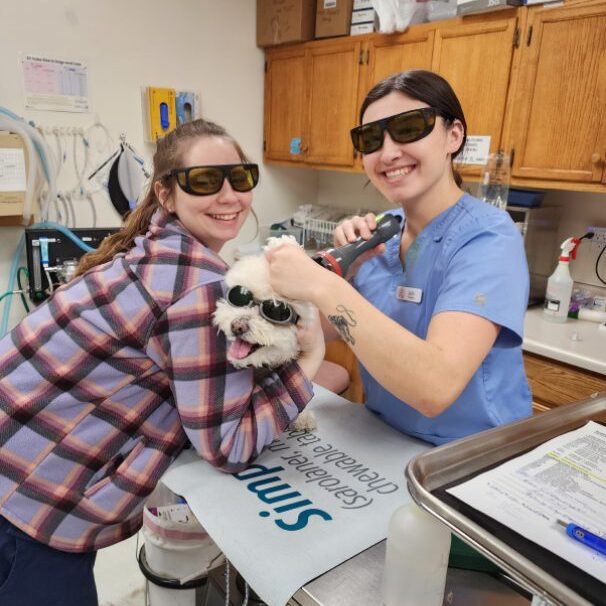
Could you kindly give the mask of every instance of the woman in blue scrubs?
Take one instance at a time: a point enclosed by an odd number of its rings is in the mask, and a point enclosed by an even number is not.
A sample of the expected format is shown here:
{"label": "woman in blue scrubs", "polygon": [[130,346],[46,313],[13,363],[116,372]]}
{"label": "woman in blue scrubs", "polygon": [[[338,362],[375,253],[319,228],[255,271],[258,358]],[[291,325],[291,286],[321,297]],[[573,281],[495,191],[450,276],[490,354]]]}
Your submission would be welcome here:
{"label": "woman in blue scrubs", "polygon": [[[361,364],[367,407],[393,427],[436,445],[530,415],[531,397],[523,366],[521,346],[528,295],[528,271],[521,235],[507,213],[462,192],[460,177],[451,165],[466,141],[466,122],[460,103],[448,82],[434,72],[415,70],[392,75],[375,86],[368,94],[360,110],[360,125],[352,130],[353,146],[363,154],[363,165],[370,182],[398,209],[386,211],[403,218],[401,234],[360,257],[350,270],[346,280],[314,263],[303,251],[284,246],[269,253],[272,286],[282,295],[314,302],[331,325],[351,347]],[[334,241],[338,247],[361,237],[368,240],[377,223],[373,214],[345,221],[335,230]]]}

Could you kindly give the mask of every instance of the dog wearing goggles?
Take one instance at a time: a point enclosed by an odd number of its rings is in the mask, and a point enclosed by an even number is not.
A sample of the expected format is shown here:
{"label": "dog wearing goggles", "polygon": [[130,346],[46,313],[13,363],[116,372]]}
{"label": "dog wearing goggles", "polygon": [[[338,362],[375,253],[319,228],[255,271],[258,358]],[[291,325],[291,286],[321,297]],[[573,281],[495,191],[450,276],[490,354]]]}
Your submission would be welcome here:
{"label": "dog wearing goggles", "polygon": [[[269,285],[268,263],[264,254],[241,257],[226,273],[225,280],[228,289],[226,296],[218,301],[213,317],[213,324],[227,336],[227,359],[236,368],[247,367],[273,369],[297,358],[300,352],[296,327],[297,322],[310,322],[314,316],[314,305],[308,302],[288,300],[278,296]],[[316,429],[315,419],[310,411],[303,411],[291,425],[291,430]],[[269,238],[263,250],[268,250],[284,244],[300,246],[293,236],[283,236],[278,238]]]}

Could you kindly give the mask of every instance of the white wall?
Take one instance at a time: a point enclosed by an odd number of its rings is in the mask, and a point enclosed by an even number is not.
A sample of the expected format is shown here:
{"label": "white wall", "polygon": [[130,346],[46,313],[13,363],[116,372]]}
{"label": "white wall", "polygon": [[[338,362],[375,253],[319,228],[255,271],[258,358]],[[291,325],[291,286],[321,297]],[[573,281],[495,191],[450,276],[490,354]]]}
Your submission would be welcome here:
{"label": "white wall", "polygon": [[[43,126],[90,126],[97,116],[108,127],[117,145],[120,133],[124,132],[129,143],[149,161],[154,147],[144,142],[140,87],[151,85],[200,92],[203,116],[225,126],[241,144],[253,161],[262,162],[264,55],[256,46],[256,3],[252,0],[97,0],[3,0],[0,9],[2,32],[0,36],[0,105]],[[88,66],[90,113],[84,114],[25,110],[20,53],[84,62]],[[290,216],[298,204],[316,200],[317,178],[315,171],[262,166],[260,186],[255,190],[254,207],[263,225]],[[18,228],[0,228],[0,293],[5,291],[13,252],[22,230]],[[106,197],[97,195],[98,225],[119,225],[119,219]],[[235,246],[254,237],[254,226],[251,220],[235,244],[224,247],[224,256],[230,261]],[[74,172],[69,161],[61,176],[60,185],[71,188]],[[84,206],[78,214],[78,228],[90,225],[91,212]],[[13,297],[11,325],[23,314],[18,297]]]}
{"label": "white wall", "polygon": [[[561,213],[558,234],[558,242],[562,242],[571,236],[579,237],[585,234],[589,226],[606,227],[606,195],[595,193],[582,193],[562,191],[552,191],[545,194],[544,205],[560,207]],[[577,252],[577,259],[571,263],[571,274],[575,282],[588,286],[590,290],[600,294],[605,294],[606,286],[599,281],[595,272],[596,258],[602,248],[592,244],[587,240],[583,240]],[[600,260],[599,269],[601,278],[606,279],[606,252]],[[554,269],[556,264],[556,258],[554,258]]]}
{"label": "white wall", "polygon": [[353,210],[370,210],[376,212],[393,206],[368,182],[368,178],[362,174],[355,174],[327,171],[321,171],[319,175],[318,204]]}

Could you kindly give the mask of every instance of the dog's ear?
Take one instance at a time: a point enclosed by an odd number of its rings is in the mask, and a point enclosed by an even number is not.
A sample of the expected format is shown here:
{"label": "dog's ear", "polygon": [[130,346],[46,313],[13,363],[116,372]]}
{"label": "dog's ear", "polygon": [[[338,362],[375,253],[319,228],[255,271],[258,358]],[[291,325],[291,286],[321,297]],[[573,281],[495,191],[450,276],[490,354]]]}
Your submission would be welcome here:
{"label": "dog's ear", "polygon": [[295,237],[291,235],[286,235],[278,237],[271,237],[267,239],[267,242],[263,249],[266,251],[271,250],[275,248],[284,244],[294,245],[297,246],[301,246]]}

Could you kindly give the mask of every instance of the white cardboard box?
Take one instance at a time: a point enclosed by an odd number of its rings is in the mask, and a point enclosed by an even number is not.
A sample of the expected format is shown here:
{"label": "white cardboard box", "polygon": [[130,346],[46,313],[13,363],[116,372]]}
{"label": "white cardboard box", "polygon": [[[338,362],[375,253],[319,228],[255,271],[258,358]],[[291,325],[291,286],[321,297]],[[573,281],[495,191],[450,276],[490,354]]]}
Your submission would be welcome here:
{"label": "white cardboard box", "polygon": [[351,25],[350,30],[350,35],[358,35],[372,33],[376,31],[374,22],[368,22],[366,23],[359,23]]}
{"label": "white cardboard box", "polygon": [[376,14],[374,9],[364,9],[362,10],[356,10],[352,11],[351,25],[363,23],[373,23],[376,19]]}
{"label": "white cardboard box", "polygon": [[358,10],[369,9],[373,8],[372,0],[354,0],[353,7],[354,11]]}

